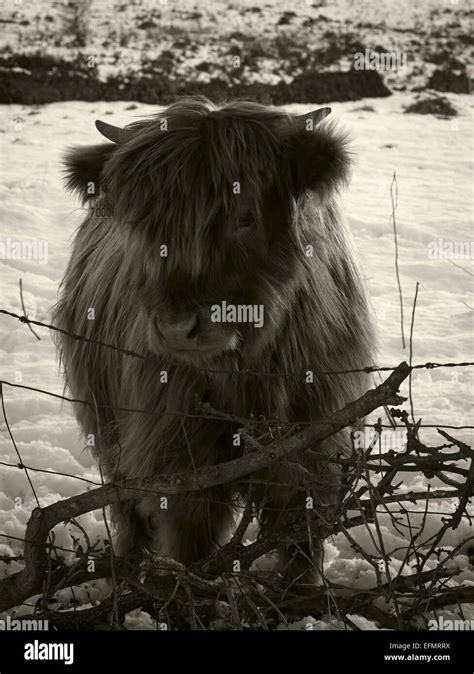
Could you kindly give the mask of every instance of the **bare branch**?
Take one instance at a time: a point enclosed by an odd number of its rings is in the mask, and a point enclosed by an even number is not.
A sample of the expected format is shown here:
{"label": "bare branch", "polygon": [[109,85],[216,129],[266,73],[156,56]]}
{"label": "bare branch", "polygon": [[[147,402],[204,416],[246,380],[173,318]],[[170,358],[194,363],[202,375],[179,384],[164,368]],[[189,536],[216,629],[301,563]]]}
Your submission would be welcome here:
{"label": "bare branch", "polygon": [[409,366],[403,361],[383,383],[333,414],[326,422],[310,427],[298,432],[283,443],[278,440],[259,450],[232,461],[213,466],[208,466],[189,473],[137,480],[129,480],[116,484],[110,484],[33,511],[26,530],[24,555],[26,568],[0,581],[0,611],[18,604],[38,591],[46,570],[47,560],[45,545],[49,531],[60,522],[123,500],[132,499],[144,491],[153,492],[158,495],[183,493],[230,482],[264,468],[285,457],[308,448],[353,423],[357,418],[364,417],[378,407],[392,400],[401,384],[410,372]]}

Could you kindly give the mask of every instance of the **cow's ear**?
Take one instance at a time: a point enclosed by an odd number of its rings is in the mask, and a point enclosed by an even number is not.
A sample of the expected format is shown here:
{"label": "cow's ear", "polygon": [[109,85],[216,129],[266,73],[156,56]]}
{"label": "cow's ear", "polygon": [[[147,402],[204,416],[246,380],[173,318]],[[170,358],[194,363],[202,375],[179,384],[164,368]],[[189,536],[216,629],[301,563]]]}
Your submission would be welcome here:
{"label": "cow's ear", "polygon": [[290,139],[290,153],[291,173],[295,192],[299,194],[307,190],[315,191],[322,200],[331,196],[335,190],[348,182],[351,162],[347,135],[336,130],[333,122],[322,121],[326,115],[315,116],[314,112],[308,115],[296,118],[297,122],[293,127]]}
{"label": "cow's ear", "polygon": [[99,195],[101,185],[104,165],[107,160],[116,149],[116,145],[108,144],[103,144],[83,147],[71,148],[66,151],[64,158],[64,167],[65,181],[67,189],[79,195],[83,204]]}

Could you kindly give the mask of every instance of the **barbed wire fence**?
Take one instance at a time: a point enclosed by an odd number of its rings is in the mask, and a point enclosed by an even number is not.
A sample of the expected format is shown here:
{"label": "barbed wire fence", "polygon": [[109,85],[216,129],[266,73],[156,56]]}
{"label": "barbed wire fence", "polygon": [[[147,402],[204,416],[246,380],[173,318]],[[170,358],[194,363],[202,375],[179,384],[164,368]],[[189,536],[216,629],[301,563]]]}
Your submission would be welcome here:
{"label": "barbed wire fence", "polygon": [[[83,629],[106,625],[118,629],[127,611],[148,606],[159,628],[187,627],[204,629],[215,619],[216,603],[226,608],[221,623],[236,630],[246,625],[268,629],[277,624],[287,625],[292,618],[316,613],[334,618],[347,629],[358,629],[352,616],[362,616],[386,628],[399,629],[426,623],[426,614],[443,607],[474,601],[474,588],[449,584],[459,571],[454,560],[474,538],[474,534],[450,550],[440,547],[446,531],[457,528],[464,517],[470,521],[469,500],[474,493],[474,452],[466,443],[453,437],[447,430],[473,430],[474,426],[423,424],[399,406],[405,401],[396,392],[414,370],[471,367],[474,362],[433,362],[375,367],[314,373],[324,378],[356,372],[390,373],[386,380],[326,419],[312,421],[242,418],[221,412],[198,400],[194,413],[172,412],[176,416],[223,420],[240,426],[239,432],[251,450],[238,459],[187,473],[105,484],[64,472],[35,468],[24,463],[7,418],[4,394],[5,386],[33,391],[69,402],[96,407],[94,401],[80,400],[35,387],[0,379],[0,396],[6,427],[19,462],[0,462],[2,466],[24,471],[37,503],[26,528],[23,553],[24,569],[0,580],[0,611],[9,610],[39,593],[41,600],[31,607],[33,616],[46,618],[59,629]],[[140,560],[115,557],[105,511],[109,547],[105,552],[92,543],[77,516],[147,493],[158,495],[192,493],[199,503],[201,489],[240,480],[248,487],[247,498],[235,501],[243,515],[230,541],[190,569],[171,559],[150,553]],[[255,517],[251,495],[255,472],[276,464],[299,468],[301,480],[294,488],[309,496],[314,478],[290,458],[373,412],[379,407],[391,405],[389,423],[359,424],[374,431],[368,446],[361,449],[352,431],[352,454],[327,459],[341,468],[345,477],[336,505],[308,508],[306,520],[301,523],[301,509],[285,509],[285,529],[244,545],[246,530]],[[304,544],[340,534],[374,573],[376,586],[366,591],[337,585],[321,574],[321,585],[301,596],[299,579],[283,584],[279,573],[250,570],[255,561],[285,544],[303,552]],[[112,595],[93,608],[64,611],[52,609],[51,600],[60,589],[77,587],[99,578],[111,579]],[[42,508],[30,476],[33,471],[60,475],[83,482],[89,491]],[[28,318],[22,301],[23,315],[0,308],[0,313],[28,325],[60,332],[71,338],[116,351],[126,357],[156,361],[156,357],[67,332],[50,324]],[[385,549],[382,520],[386,520],[407,542],[401,563],[393,567],[394,551]],[[55,544],[54,527],[63,521],[77,527],[83,542],[72,550]],[[395,481],[403,473],[417,473],[430,479],[437,478],[443,487],[403,491]],[[445,513],[435,534],[424,536],[429,514],[432,500],[457,502],[452,512]],[[404,452],[383,451],[382,433],[393,428],[405,430],[407,447]],[[444,443],[437,447],[425,446],[418,435],[421,428],[436,428]],[[305,373],[243,371],[238,376],[259,377],[303,377]],[[369,553],[350,531],[363,526],[374,549]],[[156,414],[150,409],[111,408],[124,413]],[[59,553],[72,551],[78,560],[66,566]],[[425,502],[423,509],[409,510],[409,505]]]}

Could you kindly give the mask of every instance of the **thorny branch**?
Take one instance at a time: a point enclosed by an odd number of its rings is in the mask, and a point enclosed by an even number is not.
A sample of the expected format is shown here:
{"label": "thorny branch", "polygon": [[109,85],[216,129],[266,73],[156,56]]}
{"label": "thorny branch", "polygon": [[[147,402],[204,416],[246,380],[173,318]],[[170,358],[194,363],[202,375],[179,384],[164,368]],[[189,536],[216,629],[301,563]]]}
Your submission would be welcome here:
{"label": "thorny branch", "polygon": [[[138,498],[144,491],[164,495],[194,491],[246,478],[278,462],[283,463],[384,405],[403,402],[395,393],[412,370],[402,362],[383,383],[335,413],[325,421],[305,427],[280,428],[274,436],[270,425],[265,434],[255,421],[241,420],[248,450],[240,459],[177,475],[163,475],[153,479],[124,481],[103,486],[46,507],[34,509],[27,526],[24,551],[25,569],[0,580],[0,610],[6,610],[43,591],[44,579],[48,574],[48,598],[62,589],[101,578],[110,578],[113,564],[115,581],[121,583],[122,592],[92,608],[74,611],[54,611],[47,606],[47,618],[60,629],[91,628],[101,625],[117,625],[118,617],[136,608],[150,607],[161,620],[173,608],[186,617],[187,625],[197,629],[203,629],[203,619],[214,611],[216,601],[224,602],[229,608],[228,625],[236,629],[245,622],[265,626],[270,619],[285,623],[290,616],[327,613],[329,600],[334,603],[337,616],[347,625],[353,625],[347,614],[358,614],[389,628],[407,627],[412,619],[434,608],[474,600],[472,588],[447,587],[445,582],[457,572],[444,564],[453,559],[457,550],[447,552],[441,568],[426,568],[448,528],[456,529],[468,511],[469,500],[474,492],[474,450],[444,431],[439,431],[447,443],[440,447],[425,447],[418,438],[418,427],[410,421],[407,412],[391,409],[393,416],[401,419],[407,434],[406,451],[376,452],[376,441],[364,451],[354,449],[348,457],[335,456],[329,460],[341,466],[346,476],[337,507],[326,506],[310,512],[308,518],[289,519],[285,530],[265,535],[246,546],[242,543],[248,525],[253,519],[251,479],[242,519],[230,542],[190,569],[168,558],[148,556],[137,565],[137,560],[96,555],[86,538],[87,550],[78,552],[78,561],[71,566],[49,562],[48,535],[59,522],[70,521],[82,514],[124,500]],[[339,533],[358,549],[350,529],[365,526],[373,537],[375,553],[360,552],[376,571],[377,586],[364,592],[333,585],[327,581],[302,597],[298,593],[298,585],[282,588],[281,579],[274,573],[249,572],[253,562],[263,555],[289,544],[296,546]],[[435,536],[424,540],[421,534],[426,523],[426,514],[404,557],[405,573],[391,574],[390,563],[393,552],[385,549],[379,525],[380,515],[389,516],[396,527],[402,527],[400,513],[406,513],[407,504],[455,497],[457,505]],[[414,471],[449,484],[450,488],[404,491],[394,481],[401,473]],[[301,490],[306,492],[308,485],[305,469],[300,467]],[[386,598],[386,610],[372,600],[381,596]],[[203,404],[200,409],[210,414],[221,414]],[[232,569],[236,558],[241,566],[237,575]],[[93,572],[88,567],[89,559],[94,559]],[[292,469],[299,465],[292,460]]]}

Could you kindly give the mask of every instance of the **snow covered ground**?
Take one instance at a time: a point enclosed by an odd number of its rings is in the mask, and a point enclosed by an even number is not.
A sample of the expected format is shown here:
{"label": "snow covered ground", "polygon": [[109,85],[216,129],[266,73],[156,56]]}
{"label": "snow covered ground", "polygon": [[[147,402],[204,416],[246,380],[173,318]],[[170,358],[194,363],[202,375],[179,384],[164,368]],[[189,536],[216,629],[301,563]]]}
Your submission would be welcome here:
{"label": "snow covered ground", "polygon": [[[403,115],[403,108],[412,99],[399,93],[391,98],[332,105],[334,116],[352,133],[356,158],[353,179],[343,201],[362,260],[380,330],[380,365],[394,365],[407,358],[412,303],[417,281],[420,285],[413,332],[413,363],[473,361],[473,317],[472,212],[473,197],[472,134],[472,103],[466,96],[448,96],[460,114],[450,121],[427,115]],[[152,107],[140,104],[133,110],[128,102],[106,103],[65,102],[51,104],[35,109],[23,106],[4,106],[0,124],[2,159],[0,190],[0,232],[1,308],[21,313],[19,278],[23,281],[25,306],[30,317],[47,322],[67,260],[71,238],[83,215],[75,200],[64,192],[61,182],[61,153],[70,144],[92,144],[100,140],[93,124],[96,117],[120,125],[154,111]],[[35,468],[72,474],[97,483],[101,480],[80,436],[69,403],[36,392],[3,385],[6,413],[23,462]],[[47,330],[38,328],[41,342],[21,323],[0,314],[0,379],[61,394],[62,386],[55,351]],[[414,415],[426,424],[471,425],[473,368],[442,368],[416,371],[413,376]],[[35,500],[23,470],[0,466],[0,555],[22,549],[14,537],[21,538]],[[363,588],[376,585],[373,569],[363,560],[357,558],[346,542],[338,537],[327,545],[328,577]],[[39,472],[29,472],[41,505],[46,505],[84,490],[88,484],[69,477]],[[400,311],[394,264],[394,242],[391,221],[390,183],[396,171],[399,201],[396,213],[399,241],[399,266],[404,299],[406,350],[401,346]],[[2,418],[0,425],[0,462],[19,463]],[[81,517],[92,539],[104,535],[100,512]],[[36,242],[35,259],[12,259],[11,252],[18,243]],[[467,521],[445,539],[446,546],[454,546],[470,533]],[[68,528],[61,526],[56,529],[56,543],[70,549],[73,543]],[[400,536],[385,522],[388,550],[399,547]],[[453,430],[451,434],[472,444],[473,430]],[[462,580],[474,584],[474,572],[466,566]],[[432,504],[433,513],[451,509],[450,504]],[[425,429],[421,438],[435,440],[436,430]],[[407,476],[406,486],[415,486],[423,480]],[[438,519],[434,514],[426,532],[433,531]],[[402,553],[393,553],[394,570],[398,566]],[[288,106],[293,112],[305,112],[307,106]],[[366,532],[361,531],[360,540],[370,547]],[[465,242],[464,255],[458,253]]]}

